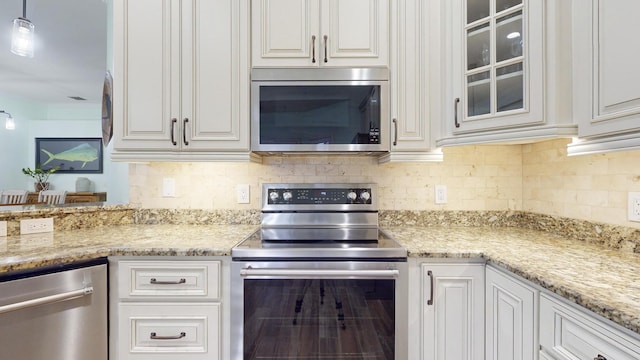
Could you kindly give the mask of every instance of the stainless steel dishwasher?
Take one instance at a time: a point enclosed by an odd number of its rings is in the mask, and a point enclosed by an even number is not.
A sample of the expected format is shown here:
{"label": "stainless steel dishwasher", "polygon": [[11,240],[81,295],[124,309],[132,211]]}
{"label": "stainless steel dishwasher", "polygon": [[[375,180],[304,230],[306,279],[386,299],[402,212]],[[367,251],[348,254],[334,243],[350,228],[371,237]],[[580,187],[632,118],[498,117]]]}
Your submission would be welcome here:
{"label": "stainless steel dishwasher", "polygon": [[108,356],[107,336],[107,275],[106,258],[22,272],[13,272],[0,276],[0,359],[41,360],[106,360]]}

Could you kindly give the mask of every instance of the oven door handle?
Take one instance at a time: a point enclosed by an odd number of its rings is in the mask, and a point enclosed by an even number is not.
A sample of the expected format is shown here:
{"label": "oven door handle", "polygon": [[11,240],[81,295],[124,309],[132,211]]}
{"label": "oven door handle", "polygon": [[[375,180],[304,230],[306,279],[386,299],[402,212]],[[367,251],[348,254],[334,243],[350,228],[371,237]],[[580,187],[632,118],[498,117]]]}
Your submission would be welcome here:
{"label": "oven door handle", "polygon": [[370,279],[391,278],[395,278],[399,277],[399,271],[394,269],[384,270],[338,270],[316,269],[266,269],[244,268],[240,270],[240,276],[247,278],[255,277],[282,278],[327,279],[352,279],[365,278]]}

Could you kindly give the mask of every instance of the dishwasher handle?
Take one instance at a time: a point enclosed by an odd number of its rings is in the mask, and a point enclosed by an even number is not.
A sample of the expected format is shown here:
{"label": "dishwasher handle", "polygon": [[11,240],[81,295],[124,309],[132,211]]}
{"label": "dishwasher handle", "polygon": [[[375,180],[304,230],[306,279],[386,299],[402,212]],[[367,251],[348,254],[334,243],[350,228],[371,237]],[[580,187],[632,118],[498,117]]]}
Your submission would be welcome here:
{"label": "dishwasher handle", "polygon": [[93,286],[89,286],[82,289],[57,294],[33,299],[28,300],[16,303],[0,306],[0,314],[16,311],[42,305],[54,303],[73,299],[85,296],[93,293]]}
{"label": "dishwasher handle", "polygon": [[394,269],[386,270],[356,270],[302,269],[263,269],[245,268],[240,270],[240,275],[245,278],[254,277],[283,278],[325,279],[349,279],[366,278],[370,279],[391,278],[397,278],[399,275],[399,271]]}

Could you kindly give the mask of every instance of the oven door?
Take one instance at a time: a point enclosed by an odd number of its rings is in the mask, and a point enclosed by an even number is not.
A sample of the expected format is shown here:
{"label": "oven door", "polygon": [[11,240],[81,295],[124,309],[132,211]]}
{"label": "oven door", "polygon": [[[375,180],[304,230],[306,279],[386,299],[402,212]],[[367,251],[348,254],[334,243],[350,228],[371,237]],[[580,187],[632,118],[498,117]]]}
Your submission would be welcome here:
{"label": "oven door", "polygon": [[232,359],[407,359],[407,302],[406,262],[303,261],[275,262],[246,261],[232,263]]}

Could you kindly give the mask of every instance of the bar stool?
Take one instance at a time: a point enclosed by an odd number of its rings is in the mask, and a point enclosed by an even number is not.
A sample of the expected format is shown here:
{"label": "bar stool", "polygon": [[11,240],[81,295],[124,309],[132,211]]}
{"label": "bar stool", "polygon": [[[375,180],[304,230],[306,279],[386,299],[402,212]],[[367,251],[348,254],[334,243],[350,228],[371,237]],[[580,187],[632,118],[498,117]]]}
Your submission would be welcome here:
{"label": "bar stool", "polygon": [[26,203],[28,194],[28,190],[5,190],[0,192],[0,204],[22,204]]}
{"label": "bar stool", "polygon": [[44,203],[53,205],[54,204],[64,204],[65,202],[67,192],[63,190],[44,190],[39,193],[38,199],[38,203]]}

